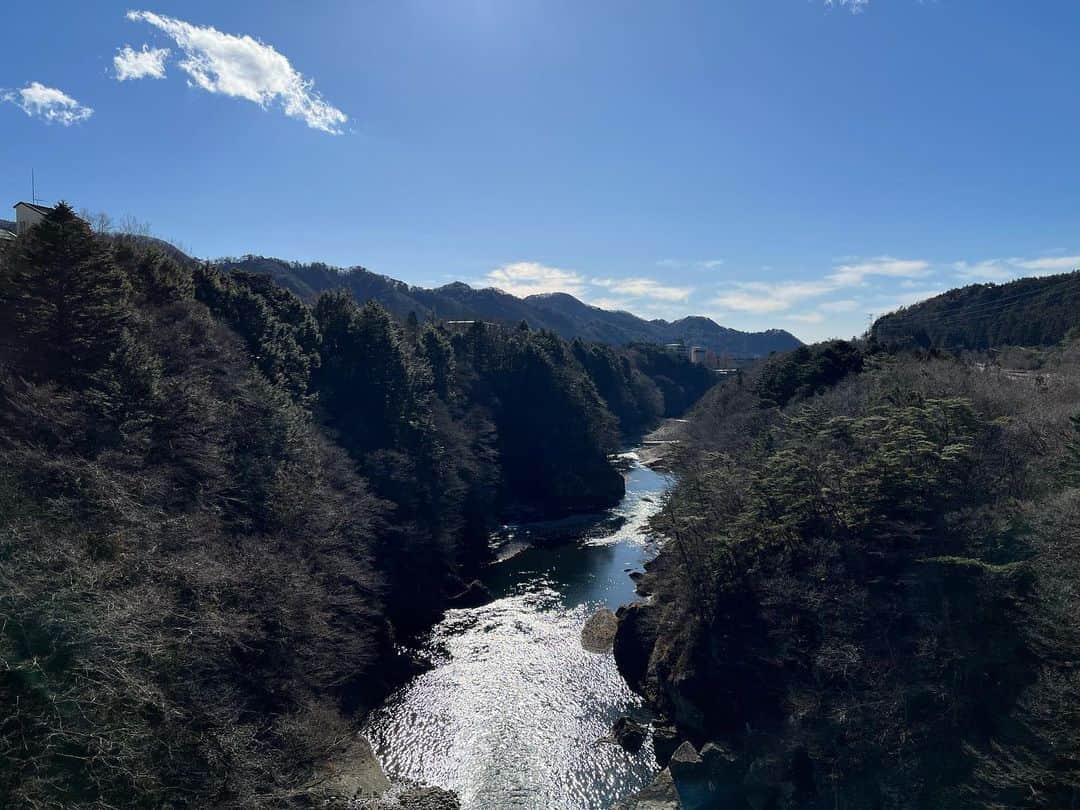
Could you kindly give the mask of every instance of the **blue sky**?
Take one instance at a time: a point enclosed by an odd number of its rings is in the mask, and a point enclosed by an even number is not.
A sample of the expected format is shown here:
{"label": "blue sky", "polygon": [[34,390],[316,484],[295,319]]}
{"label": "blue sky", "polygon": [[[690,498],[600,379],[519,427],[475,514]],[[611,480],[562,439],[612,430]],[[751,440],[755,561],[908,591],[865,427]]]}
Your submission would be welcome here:
{"label": "blue sky", "polygon": [[21,5],[0,53],[0,192],[12,201],[29,197],[31,167],[37,171],[39,197],[148,222],[154,232],[205,258],[250,253],[355,265],[427,286],[460,280],[521,293],[562,289],[595,304],[659,318],[703,313],[738,329],[786,328],[807,340],[861,333],[869,316],[961,284],[1072,269],[1080,264],[1080,104],[1080,4],[1072,0],[862,0],[715,0],[698,3],[556,0],[403,2],[47,3]]}

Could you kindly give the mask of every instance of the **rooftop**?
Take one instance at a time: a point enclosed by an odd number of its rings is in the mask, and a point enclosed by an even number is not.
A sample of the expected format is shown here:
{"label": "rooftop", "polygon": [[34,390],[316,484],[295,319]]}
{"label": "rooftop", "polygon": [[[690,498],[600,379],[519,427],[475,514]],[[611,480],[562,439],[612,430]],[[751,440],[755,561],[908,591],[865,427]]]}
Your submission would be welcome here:
{"label": "rooftop", "polygon": [[20,201],[14,204],[13,208],[16,208],[20,206],[25,206],[43,214],[47,214],[51,212],[53,208],[23,201]]}

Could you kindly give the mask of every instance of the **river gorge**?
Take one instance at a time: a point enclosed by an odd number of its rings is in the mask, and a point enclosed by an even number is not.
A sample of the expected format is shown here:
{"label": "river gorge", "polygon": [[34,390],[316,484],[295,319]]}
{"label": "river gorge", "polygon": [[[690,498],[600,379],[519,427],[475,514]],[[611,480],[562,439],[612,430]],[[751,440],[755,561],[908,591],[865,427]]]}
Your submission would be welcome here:
{"label": "river gorge", "polygon": [[616,609],[636,598],[631,572],[640,570],[658,551],[646,525],[672,483],[670,477],[644,466],[634,452],[624,454],[626,493],[620,504],[605,513],[504,528],[496,537],[496,557],[482,579],[494,598],[480,607],[450,609],[413,652],[432,665],[392,694],[367,720],[363,729],[390,779],[422,781],[457,791],[463,808],[604,808],[649,783],[657,769],[650,739],[633,755],[607,739],[615,720],[626,715],[647,722],[650,712],[621,679],[611,653],[590,653],[582,647],[581,632],[587,618],[600,608]]}

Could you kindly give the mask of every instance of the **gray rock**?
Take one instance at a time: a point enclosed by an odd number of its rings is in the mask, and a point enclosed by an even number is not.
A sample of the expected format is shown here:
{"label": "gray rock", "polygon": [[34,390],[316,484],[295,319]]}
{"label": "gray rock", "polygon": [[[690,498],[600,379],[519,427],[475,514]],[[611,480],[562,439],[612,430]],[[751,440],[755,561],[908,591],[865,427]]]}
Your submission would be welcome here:
{"label": "gray rock", "polygon": [[[723,807],[739,807],[738,791],[733,791],[716,780],[705,758],[688,742],[683,742],[672,756],[669,767],[683,810],[706,810]],[[715,745],[709,752],[709,759],[713,761],[717,759]]]}
{"label": "gray rock", "polygon": [[585,622],[581,632],[581,642],[584,649],[590,652],[601,654],[611,652],[618,627],[618,621],[615,613],[608,609],[600,609]]}
{"label": "gray rock", "polygon": [[616,803],[611,810],[681,810],[681,805],[670,773],[666,768],[655,778],[651,784],[642,790]]}
{"label": "gray rock", "polygon": [[391,786],[368,740],[361,735],[357,735],[343,752],[324,767],[320,792],[329,797],[352,799],[378,797],[387,791]]}

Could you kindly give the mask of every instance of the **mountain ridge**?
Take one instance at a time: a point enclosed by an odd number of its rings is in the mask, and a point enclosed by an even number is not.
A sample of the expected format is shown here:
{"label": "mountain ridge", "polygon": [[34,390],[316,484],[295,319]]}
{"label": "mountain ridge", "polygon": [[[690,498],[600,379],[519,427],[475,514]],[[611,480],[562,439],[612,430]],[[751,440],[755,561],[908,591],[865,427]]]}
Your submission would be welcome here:
{"label": "mountain ridge", "polygon": [[1004,346],[1049,346],[1059,343],[1071,330],[1080,326],[1080,270],[1056,275],[1025,277],[1008,282],[974,284],[954,289],[883,316],[871,326],[871,335],[882,343],[912,343],[923,346],[956,349],[984,350]]}
{"label": "mountain ridge", "polygon": [[357,300],[376,299],[400,318],[414,311],[421,320],[429,317],[445,320],[486,320],[508,323],[527,322],[531,328],[548,329],[566,339],[578,338],[620,346],[635,342],[664,343],[682,342],[702,346],[718,354],[744,358],[758,357],[799,347],[803,342],[785,330],[773,329],[757,332],[745,332],[722,326],[700,314],[669,321],[661,319],[648,320],[629,312],[605,310],[586,303],[565,292],[535,294],[521,298],[493,287],[476,288],[459,281],[433,288],[417,287],[359,266],[343,269],[320,263],[305,264],[268,257],[250,255],[220,260],[219,264],[226,270],[266,274],[304,299],[311,300],[323,292],[347,288]]}

